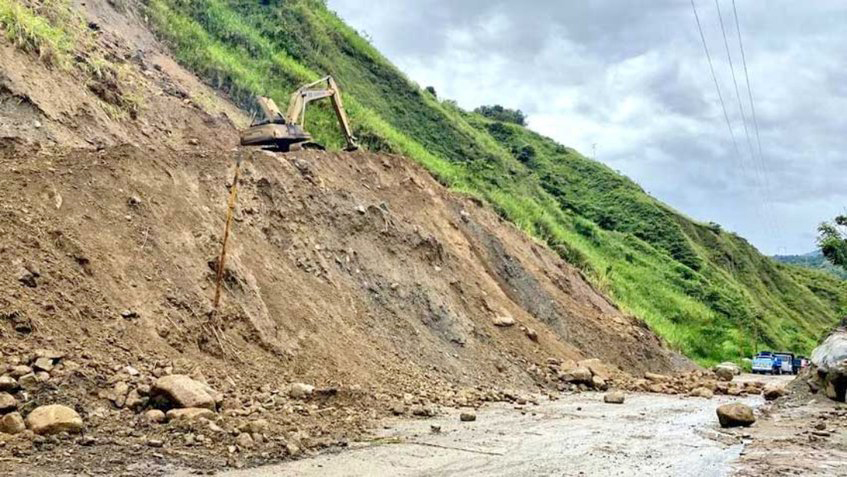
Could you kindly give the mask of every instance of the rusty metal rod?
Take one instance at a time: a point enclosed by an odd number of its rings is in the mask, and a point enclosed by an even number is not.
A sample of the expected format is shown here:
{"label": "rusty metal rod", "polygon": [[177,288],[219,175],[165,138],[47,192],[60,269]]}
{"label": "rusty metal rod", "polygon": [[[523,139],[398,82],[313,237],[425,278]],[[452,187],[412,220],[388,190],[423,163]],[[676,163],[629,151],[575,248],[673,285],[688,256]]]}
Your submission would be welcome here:
{"label": "rusty metal rod", "polygon": [[234,178],[231,187],[228,202],[228,206],[225,227],[217,270],[216,279],[216,286],[213,307],[216,312],[220,304],[221,287],[224,275],[227,246],[235,206],[237,198],[237,186],[240,174],[241,157],[238,157],[236,164]]}

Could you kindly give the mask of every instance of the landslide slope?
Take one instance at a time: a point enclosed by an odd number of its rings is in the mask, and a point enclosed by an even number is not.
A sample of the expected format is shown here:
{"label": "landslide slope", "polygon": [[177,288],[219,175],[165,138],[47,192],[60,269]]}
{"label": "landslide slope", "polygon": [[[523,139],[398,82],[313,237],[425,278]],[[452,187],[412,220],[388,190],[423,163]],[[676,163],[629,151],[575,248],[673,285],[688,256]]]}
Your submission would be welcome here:
{"label": "landslide slope", "polygon": [[[255,94],[269,95],[284,104],[290,91],[303,82],[333,73],[344,90],[356,133],[370,150],[400,153],[419,161],[444,184],[492,203],[499,214],[543,241],[567,261],[583,269],[594,283],[625,309],[644,319],[674,346],[704,363],[750,355],[756,345],[808,353],[818,337],[834,323],[845,302],[845,282],[821,273],[797,270],[764,257],[746,240],[717,226],[694,221],[648,195],[635,183],[579,153],[515,125],[489,120],[440,100],[409,80],[319,0],[294,0],[282,2],[148,0],[145,11],[178,60],[248,109]],[[310,112],[309,127],[322,142],[334,147],[342,146],[330,110],[318,106]]]}

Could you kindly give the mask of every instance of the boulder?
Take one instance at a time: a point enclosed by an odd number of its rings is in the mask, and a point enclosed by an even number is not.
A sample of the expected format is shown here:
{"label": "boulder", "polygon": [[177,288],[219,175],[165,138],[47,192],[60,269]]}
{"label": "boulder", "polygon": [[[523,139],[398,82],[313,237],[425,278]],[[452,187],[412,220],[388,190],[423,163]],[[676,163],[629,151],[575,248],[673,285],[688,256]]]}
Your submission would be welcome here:
{"label": "boulder", "polygon": [[732,403],[719,406],[716,411],[721,427],[727,428],[730,427],[747,427],[753,424],[756,420],[751,407],[741,403]]}
{"label": "boulder", "polygon": [[604,391],[608,389],[608,385],[606,381],[602,377],[598,375],[594,375],[591,379],[591,386],[597,390]]}
{"label": "boulder", "polygon": [[166,414],[167,420],[172,421],[181,420],[192,421],[200,418],[213,419],[215,418],[215,413],[207,408],[182,408],[180,409],[175,409],[169,410]]}
{"label": "boulder", "polygon": [[762,394],[765,400],[770,401],[774,400],[785,395],[787,392],[786,386],[784,384],[777,382],[772,382],[767,384],[764,388]]}
{"label": "boulder", "polygon": [[0,392],[0,414],[3,414],[14,411],[17,409],[18,404],[16,399],[11,395],[5,392]]}
{"label": "boulder", "polygon": [[580,367],[579,366],[574,368],[562,371],[559,375],[559,378],[563,381],[578,384],[591,384],[592,380],[592,373],[588,368]]}
{"label": "boulder", "polygon": [[732,371],[734,376],[740,375],[742,372],[742,368],[738,365],[737,364],[732,362],[727,361],[719,364],[715,366],[715,369],[720,368],[718,367],[726,368],[730,369]]}
{"label": "boulder", "polygon": [[578,362],[578,366],[586,368],[590,370],[593,375],[598,376],[605,381],[609,381],[612,377],[612,371],[608,366],[598,359],[597,358],[583,360]]}
{"label": "boulder", "polygon": [[712,390],[706,387],[700,387],[696,388],[689,392],[688,396],[695,397],[700,397],[709,399],[713,397],[714,394]]}
{"label": "boulder", "polygon": [[625,395],[622,391],[616,390],[617,391],[612,391],[604,395],[604,402],[612,404],[623,404],[625,400]]}
{"label": "boulder", "polygon": [[17,434],[26,430],[26,425],[21,415],[17,412],[13,412],[3,416],[0,420],[0,432],[7,434]]}
{"label": "boulder", "polygon": [[732,381],[735,375],[735,371],[734,368],[729,367],[721,365],[717,365],[713,370],[718,379],[721,381],[727,382]]}
{"label": "boulder", "polygon": [[83,428],[83,421],[74,409],[62,405],[49,405],[37,407],[26,418],[26,426],[36,434],[54,434],[62,432],[74,433],[81,432]]}
{"label": "boulder", "polygon": [[843,318],[840,326],[823,341],[813,352],[811,356],[811,363],[817,371],[818,384],[829,398],[844,403],[847,399],[847,318]]}
{"label": "boulder", "polygon": [[162,397],[171,403],[173,407],[182,408],[205,408],[211,410],[215,410],[218,404],[223,400],[223,396],[206,384],[195,380],[186,375],[168,375],[160,378],[156,381],[151,390],[152,395],[156,398]]}

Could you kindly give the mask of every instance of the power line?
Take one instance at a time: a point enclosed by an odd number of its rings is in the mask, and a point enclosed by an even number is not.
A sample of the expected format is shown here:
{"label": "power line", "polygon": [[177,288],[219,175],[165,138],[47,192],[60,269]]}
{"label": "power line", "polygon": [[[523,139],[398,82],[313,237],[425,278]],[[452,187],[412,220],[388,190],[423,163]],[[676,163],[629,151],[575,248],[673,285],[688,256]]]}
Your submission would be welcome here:
{"label": "power line", "polygon": [[737,100],[742,119],[744,129],[749,151],[755,167],[755,156],[745,114],[738,85],[731,53],[729,48],[728,41],[720,7],[719,0],[715,0],[717,12],[728,60]]}
{"label": "power line", "polygon": [[[715,4],[719,22],[727,56],[733,83],[747,143],[754,176],[752,181],[756,182],[758,199],[764,216],[765,226],[770,228],[774,234],[777,230],[773,215],[772,208],[768,202],[769,197],[765,192],[764,168],[757,161],[750,134],[738,84],[731,52],[729,47],[728,40],[720,6],[719,0],[715,0]],[[751,93],[748,86],[748,94]]]}
{"label": "power line", "polygon": [[[707,59],[709,67],[721,106],[727,127],[731,136],[736,155],[740,159],[741,156],[732,126],[728,115],[727,110],[718,82],[711,57],[703,31],[700,19],[695,5],[694,0],[691,0],[691,5],[696,21],[699,33]],[[741,161],[742,168],[744,167]]]}
{"label": "power line", "polygon": [[741,54],[751,113],[758,150],[758,156],[759,162],[763,175],[765,194],[769,201],[772,208],[774,207],[771,197],[771,188],[767,163],[764,157],[755,105],[746,57],[740,26],[739,18],[736,5],[736,0],[732,0],[733,14],[736,26],[736,30],[738,38],[739,47]]}

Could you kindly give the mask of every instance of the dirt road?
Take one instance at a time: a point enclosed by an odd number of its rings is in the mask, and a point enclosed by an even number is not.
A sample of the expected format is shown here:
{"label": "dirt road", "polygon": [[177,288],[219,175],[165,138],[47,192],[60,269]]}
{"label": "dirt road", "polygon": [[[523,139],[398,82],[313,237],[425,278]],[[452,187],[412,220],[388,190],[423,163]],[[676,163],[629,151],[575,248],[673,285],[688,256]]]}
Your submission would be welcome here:
{"label": "dirt road", "polygon": [[[725,397],[710,399],[650,394],[629,395],[624,405],[604,404],[600,393],[583,393],[519,410],[506,406],[490,407],[480,411],[476,422],[459,422],[458,410],[440,418],[428,420],[393,420],[388,422],[373,443],[354,447],[350,450],[270,467],[225,473],[229,477],[266,476],[466,476],[485,475],[494,476],[593,475],[616,476],[642,475],[663,476],[720,476],[729,474],[731,462],[741,455],[743,430],[730,434],[719,430],[715,416],[716,406],[733,399]],[[762,401],[759,396],[740,399],[750,405],[760,405]],[[441,426],[441,433],[432,433],[431,425]]]}

